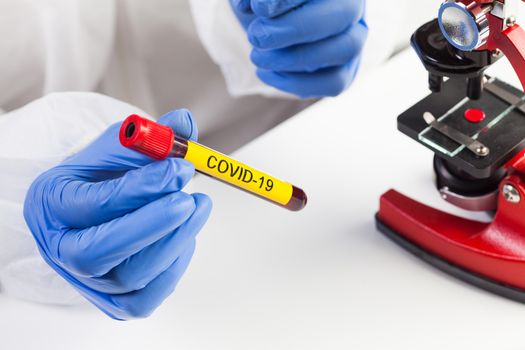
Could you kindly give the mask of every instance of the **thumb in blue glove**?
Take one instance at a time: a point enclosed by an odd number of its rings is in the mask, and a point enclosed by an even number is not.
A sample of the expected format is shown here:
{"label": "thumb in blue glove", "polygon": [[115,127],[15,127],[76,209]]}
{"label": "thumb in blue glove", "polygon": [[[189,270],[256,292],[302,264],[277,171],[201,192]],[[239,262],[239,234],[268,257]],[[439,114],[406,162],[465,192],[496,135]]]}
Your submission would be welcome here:
{"label": "thumb in blue glove", "polygon": [[[194,174],[194,167],[182,159],[171,159],[155,162],[145,156],[122,147],[119,142],[118,134],[121,122],[112,126],[101,136],[84,150],[38,177],[27,193],[24,210],[24,216],[45,261],[85,297],[109,316],[122,320],[147,317],[171,294],[187,267],[194,252],[196,236],[206,222],[211,210],[211,201],[207,196],[200,194],[189,195],[182,191]],[[164,116],[159,122],[169,126],[180,136],[193,140],[197,140],[197,129],[190,113],[181,109]]]}
{"label": "thumb in blue glove", "polygon": [[366,0],[230,0],[234,11],[246,30],[252,47],[251,61],[257,66],[257,75],[264,83],[303,98],[315,98],[338,95],[346,89],[353,81],[360,65],[361,54],[368,32],[368,28],[364,18]]}

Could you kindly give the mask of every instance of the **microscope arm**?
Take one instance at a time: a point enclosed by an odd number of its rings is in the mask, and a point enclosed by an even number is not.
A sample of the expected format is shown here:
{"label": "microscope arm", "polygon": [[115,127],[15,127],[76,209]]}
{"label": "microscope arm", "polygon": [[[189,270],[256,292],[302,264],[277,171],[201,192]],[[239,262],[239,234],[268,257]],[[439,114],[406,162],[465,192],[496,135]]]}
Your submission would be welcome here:
{"label": "microscope arm", "polygon": [[490,23],[491,33],[487,42],[486,48],[493,51],[498,49],[502,51],[509,60],[518,76],[523,87],[525,90],[525,30],[517,24],[510,26],[502,32],[501,29],[503,24],[501,19],[491,15],[489,18]]}

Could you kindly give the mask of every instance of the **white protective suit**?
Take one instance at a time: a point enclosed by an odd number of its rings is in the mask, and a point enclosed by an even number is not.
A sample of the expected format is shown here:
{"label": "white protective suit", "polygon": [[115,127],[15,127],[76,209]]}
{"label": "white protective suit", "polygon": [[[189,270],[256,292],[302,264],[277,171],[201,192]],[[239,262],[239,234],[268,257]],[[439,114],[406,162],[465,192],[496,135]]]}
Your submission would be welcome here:
{"label": "white protective suit", "polygon": [[[82,148],[108,126],[132,113],[159,116],[173,109],[184,107],[191,109],[199,126],[202,142],[218,149],[230,151],[252,139],[307,106],[311,102],[299,101],[259,82],[249,58],[250,46],[226,0],[0,0],[0,125],[0,291],[20,298],[48,303],[67,304],[78,299],[77,293],[64,282],[40,257],[22,215],[23,202],[26,191],[36,176]],[[382,0],[368,0],[368,20],[371,30],[361,75],[383,61],[402,44],[406,44],[416,25],[434,16],[440,1],[432,0],[386,2]]]}

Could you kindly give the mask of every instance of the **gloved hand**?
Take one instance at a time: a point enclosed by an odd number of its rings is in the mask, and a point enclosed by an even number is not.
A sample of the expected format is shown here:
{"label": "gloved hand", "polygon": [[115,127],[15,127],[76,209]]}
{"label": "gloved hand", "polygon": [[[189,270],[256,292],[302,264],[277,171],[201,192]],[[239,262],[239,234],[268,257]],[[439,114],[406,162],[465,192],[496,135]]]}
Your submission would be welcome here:
{"label": "gloved hand", "polygon": [[[189,195],[181,191],[194,175],[194,167],[185,160],[171,159],[155,162],[145,156],[120,146],[118,134],[121,122],[112,126],[101,136],[84,150],[39,176],[29,189],[25,202],[24,216],[45,261],[92,303],[113,318],[124,320],[149,316],[172,292],[188,265],[195,249],[195,239],[210,214],[211,202],[207,196],[200,194]],[[160,122],[173,128],[178,135],[194,140],[197,138],[197,129],[188,111],[181,110],[170,113],[162,118]]]}
{"label": "gloved hand", "polygon": [[257,75],[265,83],[286,92],[294,94],[302,98],[313,98],[338,95],[346,89],[354,79],[360,63],[360,55],[367,36],[368,28],[364,18],[366,0],[230,0],[235,13],[247,32],[249,40],[253,47],[251,59],[258,68]]}

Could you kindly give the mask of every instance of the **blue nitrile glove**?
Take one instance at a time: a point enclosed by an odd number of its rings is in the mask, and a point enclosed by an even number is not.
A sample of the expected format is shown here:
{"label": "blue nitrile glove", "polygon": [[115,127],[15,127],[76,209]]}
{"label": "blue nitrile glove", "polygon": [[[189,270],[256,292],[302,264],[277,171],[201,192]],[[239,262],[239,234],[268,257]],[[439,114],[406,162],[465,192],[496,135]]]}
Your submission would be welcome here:
{"label": "blue nitrile glove", "polygon": [[[145,156],[119,145],[119,123],[112,126],[87,148],[37,178],[30,188],[25,201],[24,214],[27,223],[46,262],[90,301],[111,317],[123,320],[147,317],[170,295],[187,267],[194,252],[196,236],[206,222],[211,210],[211,201],[207,196],[200,194],[189,195],[181,191],[194,175],[194,167],[185,160],[171,159],[155,162]],[[184,109],[167,114],[159,122],[171,127],[180,136],[196,140],[198,131],[190,113]]]}
{"label": "blue nitrile glove", "polygon": [[368,28],[364,18],[366,0],[230,0],[235,13],[248,33],[248,38],[253,47],[251,59],[258,68],[257,75],[265,83],[286,92],[294,94],[302,98],[313,98],[338,95],[346,89],[354,79],[359,67],[361,54],[368,32]]}

